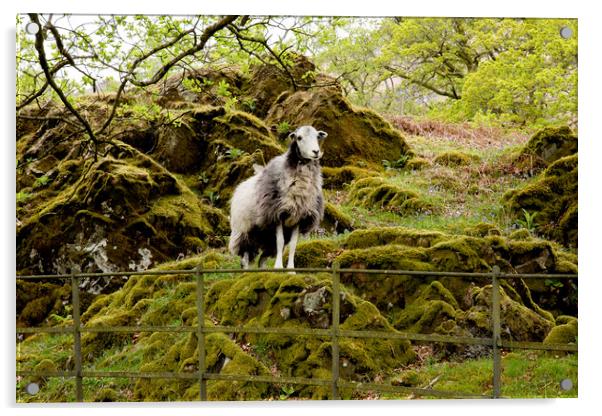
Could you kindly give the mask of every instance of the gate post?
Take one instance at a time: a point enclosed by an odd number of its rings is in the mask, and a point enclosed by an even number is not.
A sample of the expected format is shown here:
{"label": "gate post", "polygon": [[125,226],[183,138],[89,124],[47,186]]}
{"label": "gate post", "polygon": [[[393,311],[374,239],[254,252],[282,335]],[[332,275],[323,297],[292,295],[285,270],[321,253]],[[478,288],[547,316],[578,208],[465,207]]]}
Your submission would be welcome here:
{"label": "gate post", "polygon": [[73,316],[74,355],[75,387],[76,402],[83,402],[83,391],[82,368],[81,336],[80,304],[79,288],[78,281],[73,272],[72,273],[71,280]]}
{"label": "gate post", "polygon": [[338,266],[335,262],[333,265],[332,306],[332,387],[332,400],[339,400],[338,383],[340,366],[339,349],[339,333],[340,311],[340,273],[338,270]]}
{"label": "gate post", "polygon": [[501,393],[501,353],[500,349],[501,341],[501,329],[500,306],[500,285],[499,281],[500,269],[497,265],[493,267],[492,282],[492,325],[493,369],[493,390],[492,395],[494,399],[500,397]]}
{"label": "gate post", "polygon": [[205,355],[205,345],[204,324],[204,275],[200,271],[202,266],[198,265],[195,272],[196,280],[196,294],[197,318],[198,322],[197,327],[197,340],[199,352],[198,355],[200,395],[200,401],[207,401],[207,385],[205,375],[206,370]]}

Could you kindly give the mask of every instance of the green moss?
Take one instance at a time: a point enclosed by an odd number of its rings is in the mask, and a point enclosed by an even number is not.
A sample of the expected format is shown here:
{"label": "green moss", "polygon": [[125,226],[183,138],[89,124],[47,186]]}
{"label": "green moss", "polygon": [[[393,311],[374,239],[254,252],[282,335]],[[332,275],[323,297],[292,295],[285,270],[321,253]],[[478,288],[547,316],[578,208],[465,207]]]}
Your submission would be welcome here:
{"label": "green moss", "polygon": [[577,342],[578,331],[577,320],[576,319],[568,321],[566,324],[561,324],[553,327],[549,333],[543,341],[545,343],[557,344],[573,343]]}
{"label": "green moss", "polygon": [[331,264],[334,257],[339,249],[338,245],[336,242],[328,240],[311,240],[309,241],[300,242],[297,246],[295,256],[295,262],[297,267],[329,267]]}
{"label": "green moss", "polygon": [[336,87],[315,89],[294,92],[277,105],[272,107],[266,118],[269,125],[277,125],[284,121],[295,126],[310,124],[318,129],[326,131],[329,135],[323,144],[324,154],[322,161],[324,166],[339,167],[348,164],[357,164],[361,162],[380,165],[384,154],[391,160],[397,160],[405,155],[410,155],[411,151],[405,141],[404,137],[379,115],[368,109],[354,108]]}
{"label": "green moss", "polygon": [[[504,338],[521,341],[542,341],[550,331],[554,325],[554,323],[544,318],[532,310],[511,298],[507,295],[505,290],[501,287],[500,292],[500,304],[501,314],[502,336]],[[473,325],[483,333],[490,334],[491,323],[490,319],[491,303],[491,284],[482,288],[473,290],[472,298],[473,306],[468,310],[457,317],[466,324]]]}
{"label": "green moss", "polygon": [[340,233],[347,231],[351,231],[354,229],[353,225],[353,221],[351,217],[343,212],[339,209],[334,204],[327,202],[324,207],[324,218],[321,225],[325,230],[329,232]]}
{"label": "green moss", "polygon": [[546,170],[533,181],[520,188],[509,191],[503,197],[503,202],[514,216],[518,219],[524,219],[524,210],[532,214],[536,213],[534,224],[538,233],[572,247],[577,247],[577,231],[578,213],[577,209],[578,181],[577,154],[559,159],[551,164]]}
{"label": "green moss", "polygon": [[433,332],[442,322],[455,319],[456,315],[456,311],[459,307],[457,302],[453,295],[439,281],[435,281],[423,288],[418,297],[409,304],[395,317],[394,326],[400,329],[420,333],[428,333]]}
{"label": "green moss", "polygon": [[465,233],[470,236],[483,237],[490,235],[494,235],[499,236],[502,234],[500,229],[496,225],[488,223],[479,223],[465,229]]}
{"label": "green moss", "polygon": [[471,164],[480,162],[481,160],[480,156],[468,154],[457,151],[450,151],[439,154],[434,160],[434,163],[441,165],[453,167],[458,166],[466,166]]}
{"label": "green moss", "polygon": [[103,387],[94,394],[93,402],[116,402],[124,400],[113,388],[107,387]]}
{"label": "green moss", "polygon": [[406,169],[415,171],[424,169],[431,166],[431,162],[427,159],[420,157],[414,157],[409,160],[404,167]]}
{"label": "green moss", "polygon": [[548,127],[540,130],[534,134],[522,150],[516,162],[522,164],[529,163],[531,167],[535,168],[545,166],[561,158],[577,153],[578,145],[577,137],[568,126],[562,126],[558,127]]}
{"label": "green moss", "polygon": [[430,247],[435,243],[446,238],[446,235],[440,232],[418,230],[401,227],[374,227],[364,230],[357,230],[349,234],[344,243],[344,247],[352,249],[359,248],[364,248],[392,244],[401,244],[416,247]]}
{"label": "green moss", "polygon": [[521,241],[528,240],[532,238],[533,238],[530,231],[526,229],[523,228],[512,232],[509,236],[510,239],[515,240]]}
{"label": "green moss", "polygon": [[385,209],[396,213],[400,215],[409,215],[424,212],[432,212],[434,208],[432,204],[424,200],[415,192],[410,190],[406,190],[387,182],[386,180],[380,177],[368,177],[353,181],[349,189],[348,202],[354,205],[367,208],[376,208]]}
{"label": "green moss", "polygon": [[342,189],[344,186],[349,184],[356,179],[377,175],[380,173],[355,166],[344,166],[340,167],[322,167],[323,181],[323,187],[326,189]]}
{"label": "green moss", "polygon": [[[208,310],[222,317],[221,323],[226,324],[258,326],[271,326],[293,328],[328,328],[330,324],[332,296],[330,275],[299,275],[291,276],[263,273],[240,277],[234,284],[215,286],[211,289],[221,293],[209,296],[217,302]],[[323,377],[330,373],[330,341],[313,337],[295,337],[272,334],[266,335],[258,334],[245,337],[246,341],[255,346],[258,355],[272,357],[282,374],[303,377]],[[398,340],[381,340],[356,339],[341,341],[342,375],[355,380],[359,377],[372,377],[381,371],[388,371],[413,359],[414,355],[407,342]],[[350,330],[369,329],[390,331],[394,330],[373,304],[362,300],[344,290],[341,299],[341,328]],[[300,396],[318,398],[328,394],[328,389],[310,387],[299,390]]]}

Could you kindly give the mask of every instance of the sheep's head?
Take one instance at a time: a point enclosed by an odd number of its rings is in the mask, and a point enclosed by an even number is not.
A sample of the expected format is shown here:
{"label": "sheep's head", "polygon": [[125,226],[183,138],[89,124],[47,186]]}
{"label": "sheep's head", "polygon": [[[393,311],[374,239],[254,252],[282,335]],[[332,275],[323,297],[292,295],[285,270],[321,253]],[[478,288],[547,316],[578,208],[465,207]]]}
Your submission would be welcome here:
{"label": "sheep's head", "polygon": [[321,147],[321,141],[329,135],[325,132],[316,130],[313,126],[303,126],[296,129],[294,132],[290,133],[289,138],[296,143],[300,156],[305,159],[317,160],[321,158],[323,154]]}

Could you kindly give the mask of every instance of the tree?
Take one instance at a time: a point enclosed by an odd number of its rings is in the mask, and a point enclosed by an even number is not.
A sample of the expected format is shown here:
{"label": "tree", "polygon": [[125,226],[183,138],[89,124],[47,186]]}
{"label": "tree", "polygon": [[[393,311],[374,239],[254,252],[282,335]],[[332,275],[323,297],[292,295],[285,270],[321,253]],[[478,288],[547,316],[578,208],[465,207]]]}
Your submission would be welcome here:
{"label": "tree", "polygon": [[[254,62],[274,63],[289,77],[292,87],[296,90],[300,81],[291,75],[291,50],[305,51],[312,35],[309,31],[316,26],[310,18],[230,16],[111,16],[79,17],[67,15],[41,15],[33,13],[17,17],[17,118],[54,118],[77,127],[88,138],[83,142],[96,158],[100,145],[111,144],[110,127],[122,103],[125,91],[147,90],[177,71],[184,74],[206,65],[237,65],[244,71]],[[78,104],[77,97],[84,93],[105,93],[109,86],[114,94],[110,111],[101,123],[93,123]],[[59,117],[32,115],[24,110],[33,105],[43,108],[49,101],[59,102],[67,112]],[[29,21],[37,24],[40,29],[35,35],[25,34],[24,27]]]}

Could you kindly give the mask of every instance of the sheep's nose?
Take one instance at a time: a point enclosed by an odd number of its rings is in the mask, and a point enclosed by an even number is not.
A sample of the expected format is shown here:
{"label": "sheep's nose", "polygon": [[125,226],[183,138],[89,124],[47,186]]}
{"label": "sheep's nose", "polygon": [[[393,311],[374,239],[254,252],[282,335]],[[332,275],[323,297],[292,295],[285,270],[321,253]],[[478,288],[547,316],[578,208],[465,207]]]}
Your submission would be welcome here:
{"label": "sheep's nose", "polygon": [[319,155],[319,150],[313,150],[314,155],[317,156]]}

